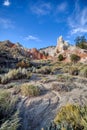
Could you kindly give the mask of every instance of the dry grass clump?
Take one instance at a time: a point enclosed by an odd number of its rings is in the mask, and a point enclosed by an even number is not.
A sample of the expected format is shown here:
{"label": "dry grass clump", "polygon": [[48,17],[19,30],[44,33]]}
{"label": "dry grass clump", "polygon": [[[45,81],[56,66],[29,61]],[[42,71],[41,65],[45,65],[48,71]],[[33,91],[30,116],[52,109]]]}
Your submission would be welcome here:
{"label": "dry grass clump", "polygon": [[25,69],[18,68],[20,69],[15,69],[11,70],[7,73],[1,77],[1,83],[3,84],[7,83],[12,80],[23,79],[24,78],[28,78],[28,80],[31,76],[29,72]]}
{"label": "dry grass clump", "polygon": [[71,125],[72,127],[72,129],[77,130],[87,130],[87,106],[78,106],[69,104],[67,105],[62,107],[59,111],[57,115],[54,120],[54,121],[57,125],[59,123],[63,124],[64,129],[67,130],[68,130]]}
{"label": "dry grass clump", "polygon": [[21,88],[21,93],[24,97],[25,96],[31,97],[40,95],[40,88],[37,86],[27,83],[26,83],[22,85]]}
{"label": "dry grass clump", "polygon": [[[8,126],[10,122],[12,125],[11,119],[12,115],[16,112],[16,105],[18,101],[18,100],[17,96],[15,99],[11,94],[11,93],[5,90],[1,89],[0,92],[0,123],[1,127],[0,130],[7,130],[12,130],[14,128],[15,128],[15,126],[16,125],[18,125],[13,123],[14,125],[14,127],[13,128],[11,127],[11,129],[10,129],[10,125],[9,127],[7,127],[7,124]],[[9,128],[9,129],[5,129],[7,128]],[[15,123],[17,123],[16,121]],[[17,129],[14,129],[15,130]]]}
{"label": "dry grass clump", "polygon": [[36,73],[46,74],[50,74],[51,72],[51,70],[49,66],[45,66],[45,67],[40,68],[42,69],[38,69],[37,68]]}
{"label": "dry grass clump", "polygon": [[53,64],[51,64],[51,68],[52,72],[54,72],[60,70],[62,71],[60,72],[67,73],[69,72],[69,69],[72,65],[72,63],[68,63],[60,62],[56,62]]}
{"label": "dry grass clump", "polygon": [[1,125],[0,130],[17,130],[20,124],[19,123],[20,120],[18,116],[18,112],[16,112],[11,118],[7,120],[3,123]]}
{"label": "dry grass clump", "polygon": [[67,73],[69,73],[71,75],[79,75],[83,77],[87,77],[87,65],[86,64],[78,63],[76,64],[70,65],[66,64],[62,69],[62,72]]}
{"label": "dry grass clump", "polygon": [[60,74],[58,75],[57,76],[57,81],[62,82],[72,81],[73,80],[72,76]]}
{"label": "dry grass clump", "polygon": [[64,73],[68,73],[69,71],[70,66],[66,66],[62,68],[62,72]]}
{"label": "dry grass clump", "polygon": [[[53,83],[52,86],[51,90],[62,92],[69,92],[73,90],[76,86],[73,84],[71,86],[70,82],[65,82],[67,83],[61,83],[63,84],[57,83]],[[73,85],[74,85],[74,86],[73,87]]]}
{"label": "dry grass clump", "polygon": [[80,76],[87,78],[87,66],[85,67],[84,68],[80,70]]}
{"label": "dry grass clump", "polygon": [[79,69],[75,66],[71,66],[69,69],[69,74],[72,75],[78,75],[79,73]]}
{"label": "dry grass clump", "polygon": [[11,95],[11,93],[5,90],[1,89],[0,90],[0,112],[1,114],[0,115],[4,115],[2,116],[7,117],[9,115],[11,115],[15,108],[18,98],[16,96],[15,100]]}

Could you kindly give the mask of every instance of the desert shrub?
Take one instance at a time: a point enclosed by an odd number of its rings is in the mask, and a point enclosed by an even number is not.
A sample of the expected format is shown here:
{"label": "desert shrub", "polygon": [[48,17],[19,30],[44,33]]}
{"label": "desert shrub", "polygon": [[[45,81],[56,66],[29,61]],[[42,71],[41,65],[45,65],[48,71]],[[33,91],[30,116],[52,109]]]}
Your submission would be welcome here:
{"label": "desert shrub", "polygon": [[58,68],[59,69],[64,67],[66,65],[62,62],[58,61],[56,62],[54,62],[50,64],[51,67],[55,69],[56,68]]}
{"label": "desert shrub", "polygon": [[63,73],[68,73],[69,72],[69,68],[71,67],[65,66],[67,67],[63,67],[62,70]]}
{"label": "desert shrub", "polygon": [[46,66],[44,67],[40,68],[42,69],[37,69],[36,71],[37,73],[46,74],[50,74],[51,72],[51,71],[50,67]]}
{"label": "desert shrub", "polygon": [[61,83],[63,84],[57,83],[53,83],[51,89],[52,90],[62,92],[68,92],[73,90],[76,86],[74,85],[73,87],[73,84],[71,84],[68,82],[64,83],[65,84]]}
{"label": "desert shrub", "polygon": [[52,65],[51,67],[50,65],[51,72],[52,74],[59,73],[61,70],[61,66],[56,65]]}
{"label": "desert shrub", "polygon": [[4,76],[2,77],[1,78],[1,83],[4,84],[8,83],[9,81],[8,77]]}
{"label": "desert shrub", "polygon": [[50,78],[43,77],[41,80],[42,83],[48,83],[52,81],[53,80],[48,79]]}
{"label": "desert shrub", "polygon": [[64,59],[62,54],[59,54],[58,59],[60,61],[62,61]]}
{"label": "desert shrub", "polygon": [[76,67],[80,68],[78,69],[81,70],[87,67],[87,64],[81,64]]}
{"label": "desert shrub", "polygon": [[28,97],[36,96],[40,95],[40,90],[38,86],[35,86],[31,84],[25,83],[27,84],[23,84],[21,87],[21,94],[25,96],[30,96]]}
{"label": "desert shrub", "polygon": [[20,120],[18,116],[18,112],[16,112],[11,118],[7,120],[3,123],[1,125],[0,130],[17,130],[20,124],[19,123]]}
{"label": "desert shrub", "polygon": [[57,125],[58,124],[60,123],[64,125],[67,124],[67,129],[65,130],[68,130],[68,125],[70,125],[74,128],[72,129],[78,130],[82,130],[82,129],[86,130],[87,128],[87,107],[85,106],[82,107],[74,105],[67,104],[69,105],[64,106],[61,108],[60,109],[57,116],[55,117],[54,121]]}
{"label": "desert shrub", "polygon": [[71,62],[69,63],[63,63],[62,68],[62,72],[64,73],[68,73],[70,69],[70,67],[74,64]]}
{"label": "desert shrub", "polygon": [[71,61],[75,63],[79,61],[80,59],[80,57],[79,56],[75,54],[71,54],[70,57]]}
{"label": "desert shrub", "polygon": [[78,75],[79,73],[79,69],[77,67],[73,66],[71,66],[69,70],[69,74],[72,75]]}
{"label": "desert shrub", "polygon": [[7,119],[11,117],[11,116],[15,111],[16,109],[16,105],[18,100],[17,96],[16,98],[12,97],[10,92],[8,92],[5,90],[1,89],[0,92],[0,124],[1,124],[7,120]]}
{"label": "desert shrub", "polygon": [[1,83],[3,84],[7,83],[11,80],[14,80],[26,78],[30,78],[31,76],[29,72],[25,69],[24,69],[18,68],[20,69],[15,69],[11,70],[6,74],[1,77]]}
{"label": "desert shrub", "polygon": [[80,70],[80,76],[86,77],[87,79],[87,67],[86,67]]}
{"label": "desert shrub", "polygon": [[32,66],[30,62],[29,61],[21,60],[23,61],[19,61],[16,65],[17,68],[21,67],[22,68],[27,68]]}
{"label": "desert shrub", "polygon": [[12,82],[8,84],[3,87],[5,89],[9,89],[14,87],[14,89],[16,85],[17,87],[17,84],[13,82]]}
{"label": "desert shrub", "polygon": [[57,81],[62,82],[71,81],[72,79],[72,77],[68,75],[59,74],[58,76],[57,74]]}

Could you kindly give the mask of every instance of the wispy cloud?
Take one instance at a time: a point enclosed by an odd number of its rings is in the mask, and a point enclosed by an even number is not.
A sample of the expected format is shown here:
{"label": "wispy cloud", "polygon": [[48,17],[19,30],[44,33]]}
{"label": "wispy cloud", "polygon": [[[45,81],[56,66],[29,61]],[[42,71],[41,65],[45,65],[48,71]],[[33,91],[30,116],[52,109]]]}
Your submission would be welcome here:
{"label": "wispy cloud", "polygon": [[46,15],[50,13],[51,9],[51,4],[49,3],[40,2],[39,4],[38,2],[36,3],[35,4],[31,6],[31,10],[34,14],[39,15]]}
{"label": "wispy cloud", "polygon": [[10,6],[10,4],[11,4],[9,0],[4,0],[4,1],[3,5],[6,6]]}
{"label": "wispy cloud", "polygon": [[38,37],[30,35],[28,35],[28,36],[24,38],[24,40],[28,41],[32,40],[31,41],[41,42],[41,41]]}
{"label": "wispy cloud", "polygon": [[14,28],[14,26],[11,20],[9,19],[4,18],[0,18],[0,28],[8,29],[9,28]]}
{"label": "wispy cloud", "polygon": [[71,29],[71,36],[73,34],[82,33],[86,33],[87,31],[87,9],[85,6],[82,10],[81,8],[80,10],[79,1],[77,0],[75,4],[75,8],[73,14],[72,13],[71,17],[68,18],[68,23]]}
{"label": "wispy cloud", "polygon": [[57,12],[64,12],[67,8],[68,5],[67,2],[64,2],[60,4],[57,6]]}

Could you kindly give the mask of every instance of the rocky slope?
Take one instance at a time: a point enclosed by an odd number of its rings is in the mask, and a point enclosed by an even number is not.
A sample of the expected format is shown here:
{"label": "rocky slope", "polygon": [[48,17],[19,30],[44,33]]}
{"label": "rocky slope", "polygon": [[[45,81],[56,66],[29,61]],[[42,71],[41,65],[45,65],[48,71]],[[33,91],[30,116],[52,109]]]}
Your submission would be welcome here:
{"label": "rocky slope", "polygon": [[51,57],[52,56],[47,56],[40,52],[35,48],[31,49],[27,49],[23,47],[23,46],[18,43],[13,43],[8,40],[0,42],[0,63],[2,67],[7,66],[9,67],[12,66],[14,67],[14,64],[18,62],[20,60],[27,58],[32,60],[33,58],[33,60],[38,59],[36,60],[45,59],[50,59]]}
{"label": "rocky slope", "polygon": [[65,41],[64,40],[62,36],[61,36],[57,39],[57,43],[56,47],[48,47],[40,50],[40,52],[44,52],[43,51],[47,53],[53,57],[54,60],[55,58],[58,59],[58,55],[62,54],[64,58],[64,62],[70,62],[70,56],[71,54],[75,54],[79,56],[80,56],[80,62],[85,63],[87,63],[87,50],[86,49],[82,49],[78,47],[69,45],[69,43]]}

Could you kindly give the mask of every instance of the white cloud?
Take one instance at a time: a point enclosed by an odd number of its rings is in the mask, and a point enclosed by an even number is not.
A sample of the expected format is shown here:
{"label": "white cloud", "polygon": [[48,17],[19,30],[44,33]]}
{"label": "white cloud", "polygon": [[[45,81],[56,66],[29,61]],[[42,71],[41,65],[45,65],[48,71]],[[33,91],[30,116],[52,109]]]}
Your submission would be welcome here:
{"label": "white cloud", "polygon": [[64,12],[67,8],[67,2],[64,2],[60,4],[57,6],[57,12]]}
{"label": "white cloud", "polygon": [[9,28],[14,28],[14,26],[11,20],[4,18],[0,18],[0,28],[8,29]]}
{"label": "white cloud", "polygon": [[39,15],[46,15],[50,13],[51,9],[51,4],[50,3],[46,3],[40,2],[42,3],[37,3],[31,6],[31,11],[36,14]]}
{"label": "white cloud", "polygon": [[5,0],[3,4],[5,6],[10,6],[10,4],[11,4],[9,0]]}
{"label": "white cloud", "polygon": [[68,18],[68,23],[71,29],[71,35],[79,33],[86,33],[87,31],[87,8],[81,8],[80,10],[79,1],[77,0],[75,4],[75,8],[73,14],[72,13],[71,17]]}
{"label": "white cloud", "polygon": [[80,28],[82,27],[76,27],[78,28],[74,28],[71,32],[71,34],[82,33],[86,33],[87,32],[87,28],[82,28],[84,27]]}
{"label": "white cloud", "polygon": [[42,41],[37,37],[30,35],[28,35],[28,36],[24,38],[24,40],[29,41],[30,40],[38,42]]}

